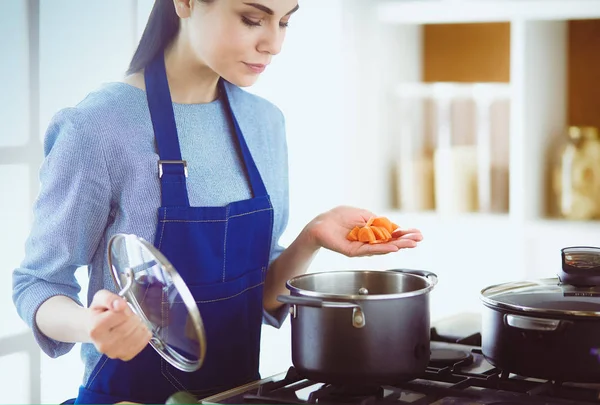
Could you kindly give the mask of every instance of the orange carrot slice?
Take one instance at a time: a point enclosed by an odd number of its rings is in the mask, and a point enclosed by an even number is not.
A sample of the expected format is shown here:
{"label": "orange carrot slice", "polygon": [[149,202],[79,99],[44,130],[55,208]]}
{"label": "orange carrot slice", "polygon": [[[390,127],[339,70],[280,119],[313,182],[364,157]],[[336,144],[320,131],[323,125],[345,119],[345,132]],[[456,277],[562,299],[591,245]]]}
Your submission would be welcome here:
{"label": "orange carrot slice", "polygon": [[371,228],[377,240],[382,240],[386,239],[384,232],[382,231],[385,229],[377,226],[372,226],[369,228]]}
{"label": "orange carrot slice", "polygon": [[347,239],[350,241],[358,241],[358,235],[360,228],[361,227],[355,226],[347,236]]}
{"label": "orange carrot slice", "polygon": [[381,227],[380,229],[381,229],[384,235],[384,239],[388,241],[393,238],[390,232],[385,228]]}
{"label": "orange carrot slice", "polygon": [[376,240],[375,236],[371,228],[369,227],[364,227],[359,230],[358,235],[359,241],[362,242],[366,243],[367,242],[371,242]]}
{"label": "orange carrot slice", "polygon": [[372,223],[374,226],[378,226],[384,228],[390,233],[392,232],[392,224],[390,220],[388,218],[384,217],[377,217],[373,219]]}

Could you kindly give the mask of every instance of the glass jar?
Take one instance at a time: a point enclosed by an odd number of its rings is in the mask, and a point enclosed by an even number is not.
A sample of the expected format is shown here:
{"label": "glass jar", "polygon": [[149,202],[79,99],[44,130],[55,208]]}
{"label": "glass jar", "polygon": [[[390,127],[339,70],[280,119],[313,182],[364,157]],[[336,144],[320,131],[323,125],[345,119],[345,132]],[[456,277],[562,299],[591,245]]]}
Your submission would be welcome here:
{"label": "glass jar", "polygon": [[475,117],[477,138],[478,202],[478,208],[480,212],[505,214],[509,212],[509,136],[510,88],[508,84],[502,83],[474,83],[473,88],[473,93],[476,109]]}
{"label": "glass jar", "polygon": [[428,86],[417,83],[412,84],[404,84],[399,95],[398,134],[395,170],[397,201],[400,209],[409,212],[431,211],[435,208],[434,193],[434,181],[432,143],[427,133],[426,124],[428,117],[428,107],[429,103]]}
{"label": "glass jar", "polygon": [[559,215],[566,219],[575,220],[581,220],[600,219],[600,135],[597,127],[577,127],[573,126],[568,128],[568,138],[564,145],[559,148],[557,163],[553,170],[553,181],[555,201],[559,211]]}
{"label": "glass jar", "polygon": [[437,142],[434,154],[435,192],[436,211],[443,214],[451,214],[475,212],[478,210],[478,161],[476,131],[474,125],[475,107],[471,92],[471,86],[467,84],[447,83],[436,83],[432,85],[434,101],[436,106],[436,134]]}

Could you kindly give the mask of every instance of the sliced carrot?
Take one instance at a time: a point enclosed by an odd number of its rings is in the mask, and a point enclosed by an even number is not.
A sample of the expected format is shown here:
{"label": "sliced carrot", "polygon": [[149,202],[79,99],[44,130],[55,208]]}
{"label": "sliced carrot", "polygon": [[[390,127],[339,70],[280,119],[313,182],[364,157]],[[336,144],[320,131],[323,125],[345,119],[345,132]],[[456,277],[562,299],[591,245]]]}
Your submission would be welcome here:
{"label": "sliced carrot", "polygon": [[388,240],[392,239],[392,236],[390,232],[388,232],[388,230],[382,227],[379,229],[381,229],[384,235],[384,239],[390,241]]}
{"label": "sliced carrot", "polygon": [[369,228],[371,228],[377,240],[382,240],[386,239],[384,232],[382,231],[385,229],[377,226],[372,226]]}
{"label": "sliced carrot", "polygon": [[359,241],[364,243],[369,242],[375,241],[376,239],[372,229],[369,227],[364,227],[359,230],[358,235]]}
{"label": "sliced carrot", "polygon": [[358,235],[360,228],[361,227],[355,226],[349,234],[348,233],[347,239],[351,241],[358,241]]}
{"label": "sliced carrot", "polygon": [[367,221],[365,225],[360,226],[356,226],[350,231],[346,237],[350,241],[359,241],[363,243],[383,243],[398,238],[396,238],[391,235],[400,228],[400,226],[392,222],[389,218],[381,216],[380,217],[372,216]]}
{"label": "sliced carrot", "polygon": [[392,224],[390,220],[388,218],[384,217],[377,217],[373,219],[372,224],[372,225],[377,226],[384,228],[390,233],[392,232]]}

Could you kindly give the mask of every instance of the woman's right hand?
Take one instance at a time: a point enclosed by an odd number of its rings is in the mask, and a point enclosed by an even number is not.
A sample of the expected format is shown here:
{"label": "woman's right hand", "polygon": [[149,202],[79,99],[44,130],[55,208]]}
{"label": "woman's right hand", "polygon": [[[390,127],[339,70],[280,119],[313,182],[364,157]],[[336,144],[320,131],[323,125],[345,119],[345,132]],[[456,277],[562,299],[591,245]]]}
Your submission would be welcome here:
{"label": "woman's right hand", "polygon": [[139,316],[134,313],[124,299],[107,290],[100,290],[95,295],[89,308],[88,327],[88,335],[98,351],[113,359],[118,359],[126,361],[131,360],[146,347],[152,335]]}

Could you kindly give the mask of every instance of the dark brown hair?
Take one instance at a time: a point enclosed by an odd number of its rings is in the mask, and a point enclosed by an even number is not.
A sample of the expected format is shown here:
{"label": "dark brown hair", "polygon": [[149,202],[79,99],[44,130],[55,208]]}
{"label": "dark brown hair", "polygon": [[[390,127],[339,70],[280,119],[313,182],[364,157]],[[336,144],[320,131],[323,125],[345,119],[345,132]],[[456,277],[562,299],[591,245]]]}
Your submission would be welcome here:
{"label": "dark brown hair", "polygon": [[[179,18],[175,10],[173,0],[156,0],[152,9],[147,23],[137,48],[130,63],[127,74],[132,74],[142,70],[161,52],[174,40],[178,32],[180,23]],[[198,0],[204,3],[210,3],[215,0]]]}

